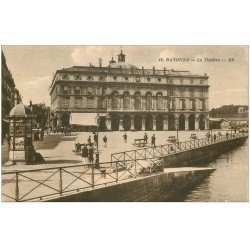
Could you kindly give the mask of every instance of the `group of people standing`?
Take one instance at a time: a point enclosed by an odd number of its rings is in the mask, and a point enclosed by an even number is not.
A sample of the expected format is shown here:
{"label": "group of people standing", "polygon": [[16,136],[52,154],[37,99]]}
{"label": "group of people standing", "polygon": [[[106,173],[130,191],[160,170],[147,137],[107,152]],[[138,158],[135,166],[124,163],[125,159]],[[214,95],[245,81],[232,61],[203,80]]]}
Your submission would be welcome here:
{"label": "group of people standing", "polygon": [[36,141],[40,141],[38,140],[43,141],[44,135],[44,129],[38,129],[34,131],[33,134],[33,140]]}

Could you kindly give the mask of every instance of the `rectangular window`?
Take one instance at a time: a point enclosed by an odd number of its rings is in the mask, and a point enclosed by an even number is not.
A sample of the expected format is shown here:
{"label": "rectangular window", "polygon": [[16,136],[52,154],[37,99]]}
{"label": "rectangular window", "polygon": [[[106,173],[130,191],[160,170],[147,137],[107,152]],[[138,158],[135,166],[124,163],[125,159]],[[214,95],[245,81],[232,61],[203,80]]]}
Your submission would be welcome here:
{"label": "rectangular window", "polygon": [[170,100],[169,107],[170,110],[173,110],[173,100]]}
{"label": "rectangular window", "polygon": [[204,110],[205,108],[205,101],[204,100],[200,100],[199,104],[199,108],[200,110]]}
{"label": "rectangular window", "polygon": [[181,110],[185,110],[186,106],[185,108],[185,100],[183,99],[181,100],[180,101],[180,108]]}
{"label": "rectangular window", "polygon": [[87,98],[87,108],[93,108],[94,100],[94,98]]}
{"label": "rectangular window", "polygon": [[67,80],[68,79],[68,75],[67,74],[63,74],[62,77],[63,80]]}
{"label": "rectangular window", "polygon": [[65,98],[64,100],[63,98],[63,106],[64,108],[68,108],[69,106],[69,99]]}
{"label": "rectangular window", "polygon": [[75,107],[77,108],[81,108],[81,105],[82,99],[78,98],[76,99],[75,100]]}
{"label": "rectangular window", "polygon": [[190,100],[190,108],[191,110],[195,110],[195,100]]}
{"label": "rectangular window", "polygon": [[204,82],[202,78],[200,81],[200,84],[203,84]]}
{"label": "rectangular window", "polygon": [[181,78],[180,80],[180,84],[183,84],[183,79]]}
{"label": "rectangular window", "polygon": [[75,80],[81,80],[81,76],[80,75],[76,75],[74,76]]}
{"label": "rectangular window", "polygon": [[69,89],[68,86],[63,86],[63,94],[68,94],[69,93]]}

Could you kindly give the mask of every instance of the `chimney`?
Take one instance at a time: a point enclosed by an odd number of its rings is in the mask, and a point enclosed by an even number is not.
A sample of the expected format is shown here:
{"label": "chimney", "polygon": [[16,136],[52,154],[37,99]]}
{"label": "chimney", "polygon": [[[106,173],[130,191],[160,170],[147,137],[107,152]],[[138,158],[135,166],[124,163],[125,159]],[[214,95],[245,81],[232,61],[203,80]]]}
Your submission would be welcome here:
{"label": "chimney", "polygon": [[102,58],[99,58],[99,67],[102,67]]}

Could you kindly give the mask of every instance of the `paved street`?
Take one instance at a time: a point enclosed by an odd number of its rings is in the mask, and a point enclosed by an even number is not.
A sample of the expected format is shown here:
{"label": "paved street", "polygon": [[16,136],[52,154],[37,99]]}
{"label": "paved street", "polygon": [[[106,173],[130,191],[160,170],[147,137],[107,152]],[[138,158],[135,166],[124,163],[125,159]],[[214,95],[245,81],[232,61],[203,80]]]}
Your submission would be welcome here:
{"label": "paved street", "polygon": [[[34,146],[37,152],[41,153],[45,160],[45,164],[27,165],[19,165],[12,167],[3,167],[3,170],[16,169],[25,168],[23,169],[41,168],[58,167],[59,164],[63,166],[72,165],[77,164],[78,165],[83,163],[83,158],[79,155],[77,155],[73,152],[75,148],[75,143],[78,142],[83,143],[87,142],[87,138],[91,136],[93,142],[93,134],[88,132],[83,132],[81,133],[74,133],[66,136],[62,134],[51,134],[44,137],[44,141],[34,142]],[[133,145],[134,139],[143,138],[145,131],[133,132],[127,132],[128,138],[126,144],[122,138],[125,132],[121,131],[115,132],[99,132],[99,140],[100,162],[106,162],[111,160],[111,154],[113,153],[136,149],[139,148]],[[148,145],[150,147],[151,137],[154,133],[156,137],[156,145],[163,145],[169,143],[167,140],[169,136],[177,136],[177,131],[147,131],[148,139]],[[190,135],[195,132],[198,138],[204,138],[206,131],[179,131],[179,141],[186,141],[190,140]],[[105,149],[103,139],[104,135],[106,135],[108,139],[107,147]],[[4,157],[4,152],[7,154],[6,144],[3,153],[3,159],[7,159],[6,155]]]}

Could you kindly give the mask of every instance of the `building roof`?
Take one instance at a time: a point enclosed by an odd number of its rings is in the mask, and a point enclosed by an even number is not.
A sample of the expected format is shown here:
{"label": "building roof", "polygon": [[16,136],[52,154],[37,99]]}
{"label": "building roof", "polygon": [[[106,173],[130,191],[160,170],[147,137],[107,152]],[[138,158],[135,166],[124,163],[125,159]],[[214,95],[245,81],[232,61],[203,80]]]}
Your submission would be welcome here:
{"label": "building roof", "polygon": [[134,65],[126,62],[114,62],[116,63],[111,63],[110,67],[113,68],[118,68],[122,69],[120,68],[127,69],[137,69],[139,68]]}
{"label": "building roof", "polygon": [[124,62],[119,62],[111,64],[109,67],[82,66],[74,66],[69,68],[65,68],[58,70],[57,71],[57,72],[64,73],[83,73],[83,72],[87,74],[96,73],[101,74],[103,73],[108,74],[112,73],[116,74],[147,75],[172,76],[194,77],[210,78],[205,74],[203,75],[193,74],[192,75],[190,71],[184,71],[169,69],[164,69],[160,70],[156,69],[143,69],[145,68],[140,69],[132,64]]}

